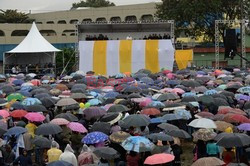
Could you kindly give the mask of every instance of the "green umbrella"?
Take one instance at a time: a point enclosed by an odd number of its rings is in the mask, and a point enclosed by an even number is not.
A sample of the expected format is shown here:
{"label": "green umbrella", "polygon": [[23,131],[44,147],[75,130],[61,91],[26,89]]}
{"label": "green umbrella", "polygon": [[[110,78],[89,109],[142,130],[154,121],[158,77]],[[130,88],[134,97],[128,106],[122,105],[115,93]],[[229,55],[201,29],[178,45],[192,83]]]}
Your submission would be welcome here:
{"label": "green umbrella", "polygon": [[13,100],[18,101],[22,101],[24,98],[24,96],[19,93],[13,93],[7,96],[7,101],[9,102]]}

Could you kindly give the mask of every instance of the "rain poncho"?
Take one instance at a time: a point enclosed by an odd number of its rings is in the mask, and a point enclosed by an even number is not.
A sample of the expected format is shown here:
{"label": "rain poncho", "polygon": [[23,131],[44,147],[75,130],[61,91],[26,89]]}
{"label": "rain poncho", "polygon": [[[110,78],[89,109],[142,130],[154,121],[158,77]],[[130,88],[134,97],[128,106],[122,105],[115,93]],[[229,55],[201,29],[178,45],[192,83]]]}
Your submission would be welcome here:
{"label": "rain poncho", "polygon": [[68,143],[63,153],[60,155],[59,160],[65,161],[70,163],[74,166],[78,166],[78,164],[75,154],[74,156],[74,152],[73,150],[69,144]]}

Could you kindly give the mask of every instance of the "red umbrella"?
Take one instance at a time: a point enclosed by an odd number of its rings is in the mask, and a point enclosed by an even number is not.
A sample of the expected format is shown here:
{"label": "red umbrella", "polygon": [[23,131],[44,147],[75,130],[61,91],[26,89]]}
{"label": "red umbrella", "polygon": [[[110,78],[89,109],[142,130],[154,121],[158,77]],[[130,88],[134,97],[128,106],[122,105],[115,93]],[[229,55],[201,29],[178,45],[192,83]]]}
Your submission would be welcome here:
{"label": "red umbrella", "polygon": [[15,118],[21,118],[25,116],[28,112],[24,110],[15,110],[11,112],[10,115],[11,116]]}
{"label": "red umbrella", "polygon": [[247,114],[243,111],[239,109],[235,109],[230,107],[222,107],[224,108],[219,108],[218,113],[219,114],[229,114],[227,113],[238,114],[245,115]]}
{"label": "red umbrella", "polygon": [[200,112],[195,115],[197,115],[203,118],[209,118],[215,116],[211,113],[209,112]]}
{"label": "red umbrella", "polygon": [[146,108],[142,110],[141,113],[141,114],[150,115],[159,115],[161,112],[156,108]]}
{"label": "red umbrella", "polygon": [[162,164],[170,162],[174,160],[175,156],[170,154],[164,153],[159,153],[161,154],[157,154],[147,157],[145,161],[144,160],[144,164],[151,165],[155,165]]}
{"label": "red umbrella", "polygon": [[40,86],[41,84],[40,80],[36,79],[34,79],[29,82],[31,83],[35,86]]}
{"label": "red umbrella", "polygon": [[231,113],[227,114],[224,118],[224,121],[231,123],[248,123],[249,121],[250,120],[246,117],[242,115],[238,114],[232,114]]}

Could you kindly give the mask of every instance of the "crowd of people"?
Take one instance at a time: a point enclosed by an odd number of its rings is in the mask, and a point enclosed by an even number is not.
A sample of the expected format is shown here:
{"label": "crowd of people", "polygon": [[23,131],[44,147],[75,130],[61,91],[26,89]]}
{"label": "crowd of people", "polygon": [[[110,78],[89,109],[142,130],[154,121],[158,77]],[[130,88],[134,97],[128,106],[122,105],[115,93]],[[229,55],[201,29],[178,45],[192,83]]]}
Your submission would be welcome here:
{"label": "crowd of people", "polygon": [[[25,166],[40,165],[56,166],[60,165],[79,166],[89,165],[108,166],[114,165],[119,166],[164,165],[171,166],[191,165],[195,166],[199,165],[208,166],[228,165],[232,163],[243,163],[249,166],[250,138],[249,134],[250,128],[249,112],[250,106],[250,75],[248,70],[233,69],[231,72],[227,70],[204,69],[199,71],[186,69],[173,72],[165,69],[158,73],[152,73],[148,70],[142,69],[135,73],[120,73],[114,76],[107,77],[98,75],[91,71],[86,73],[80,71],[58,78],[49,75],[39,76],[33,73],[23,74],[0,75],[0,108],[0,165],[6,166],[15,165]],[[191,144],[193,148],[185,148]],[[192,153],[192,158],[188,157]]]}

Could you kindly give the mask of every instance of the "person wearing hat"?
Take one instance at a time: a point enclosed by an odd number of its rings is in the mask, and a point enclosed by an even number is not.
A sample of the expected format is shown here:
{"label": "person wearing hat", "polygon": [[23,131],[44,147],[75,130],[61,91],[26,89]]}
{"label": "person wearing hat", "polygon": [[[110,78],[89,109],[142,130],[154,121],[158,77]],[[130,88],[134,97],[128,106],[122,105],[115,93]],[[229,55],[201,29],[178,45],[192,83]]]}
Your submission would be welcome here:
{"label": "person wearing hat", "polygon": [[59,158],[62,153],[63,152],[59,149],[58,148],[58,143],[54,141],[53,141],[51,145],[51,148],[47,151],[48,161],[49,162],[51,162],[59,160]]}

